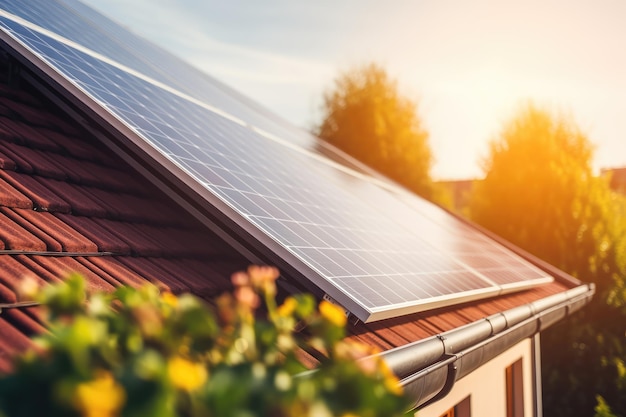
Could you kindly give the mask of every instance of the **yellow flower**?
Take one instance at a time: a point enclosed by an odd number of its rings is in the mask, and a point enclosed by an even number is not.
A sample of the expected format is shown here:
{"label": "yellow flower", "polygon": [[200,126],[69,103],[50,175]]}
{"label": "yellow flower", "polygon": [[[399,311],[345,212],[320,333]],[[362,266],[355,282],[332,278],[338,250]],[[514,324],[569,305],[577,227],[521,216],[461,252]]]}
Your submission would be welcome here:
{"label": "yellow flower", "polygon": [[298,305],[297,300],[292,297],[288,297],[284,302],[283,304],[278,307],[277,312],[278,316],[282,317],[286,317],[291,315],[294,312]]}
{"label": "yellow flower", "polygon": [[398,379],[386,362],[381,357],[380,359],[379,368],[383,376],[383,382],[388,391],[389,391],[395,395],[398,396],[402,395],[403,389]]}
{"label": "yellow flower", "polygon": [[123,388],[115,381],[110,373],[106,371],[98,371],[94,380],[79,384],[76,388],[74,394],[74,404],[84,417],[111,417],[119,415],[119,412],[125,401],[125,393]]}
{"label": "yellow flower", "polygon": [[178,356],[170,359],[168,363],[168,373],[173,385],[177,388],[187,391],[192,391],[200,387],[207,380],[208,372],[203,364],[193,362]]}
{"label": "yellow flower", "polygon": [[390,377],[388,377],[384,379],[384,384],[388,391],[397,396],[401,396],[403,393],[403,389],[399,382],[399,380],[394,376]]}
{"label": "yellow flower", "polygon": [[178,304],[178,298],[172,293],[168,291],[162,293],[161,298],[164,303],[172,307],[172,308],[176,308]]}
{"label": "yellow flower", "polygon": [[347,318],[344,310],[340,307],[323,299],[319,305],[319,310],[322,316],[327,320],[336,326],[340,327],[344,327],[347,322]]}

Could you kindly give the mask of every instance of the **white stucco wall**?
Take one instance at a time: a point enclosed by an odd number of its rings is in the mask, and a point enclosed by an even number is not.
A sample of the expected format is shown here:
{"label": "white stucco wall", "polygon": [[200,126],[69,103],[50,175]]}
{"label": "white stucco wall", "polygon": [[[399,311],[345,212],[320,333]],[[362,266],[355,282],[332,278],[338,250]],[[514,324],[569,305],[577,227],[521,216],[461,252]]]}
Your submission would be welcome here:
{"label": "white stucco wall", "polygon": [[450,393],[443,399],[419,411],[416,415],[420,417],[438,417],[467,397],[471,395],[471,417],[506,417],[506,400],[505,369],[522,357],[524,393],[524,409],[525,417],[533,417],[532,366],[532,339],[526,339],[490,361],[456,383]]}

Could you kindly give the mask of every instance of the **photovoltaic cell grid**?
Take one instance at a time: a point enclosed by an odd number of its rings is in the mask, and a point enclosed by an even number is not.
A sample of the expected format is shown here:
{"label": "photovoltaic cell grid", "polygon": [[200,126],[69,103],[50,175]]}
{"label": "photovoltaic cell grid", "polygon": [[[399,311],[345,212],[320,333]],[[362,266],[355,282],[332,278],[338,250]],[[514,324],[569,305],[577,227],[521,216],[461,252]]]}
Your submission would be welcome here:
{"label": "photovoltaic cell grid", "polygon": [[310,134],[291,126],[276,116],[266,111],[255,103],[190,65],[131,32],[85,5],[75,0],[27,0],[29,1],[0,0],[0,8],[102,55],[155,80],[173,87],[180,91],[230,114],[252,125],[278,136],[288,136],[302,146],[314,146],[314,140]]}
{"label": "photovoltaic cell grid", "polygon": [[302,148],[269,138],[244,123],[218,114],[209,107],[173,90],[164,89],[146,77],[141,77],[72,47],[60,38],[47,36],[32,25],[24,25],[6,17],[0,17],[0,26],[136,132],[143,139],[235,211],[239,222],[249,222],[287,251],[290,260],[304,275],[364,321],[378,319],[551,281],[551,277],[437,208],[405,192],[384,189],[360,176],[341,169]]}

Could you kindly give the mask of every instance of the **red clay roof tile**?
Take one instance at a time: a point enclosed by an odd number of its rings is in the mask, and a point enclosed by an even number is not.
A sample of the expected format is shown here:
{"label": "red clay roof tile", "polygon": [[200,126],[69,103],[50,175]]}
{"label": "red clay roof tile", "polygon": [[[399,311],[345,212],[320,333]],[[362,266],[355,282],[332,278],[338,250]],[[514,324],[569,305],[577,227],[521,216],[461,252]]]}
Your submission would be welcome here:
{"label": "red clay roof tile", "polygon": [[[128,285],[134,287],[140,287],[148,282],[149,282],[163,289],[169,289],[169,287],[151,275],[142,275],[138,274],[130,268],[119,262],[118,260],[111,256],[103,256],[101,257],[90,257],[89,259],[83,258],[85,259],[80,261],[94,271],[97,268],[113,277],[118,282],[124,285]],[[85,263],[89,261],[90,267]]]}
{"label": "red clay roof tile", "polygon": [[[127,285],[122,282],[115,276],[111,274],[97,264],[91,261],[93,260],[102,258],[98,256],[92,256],[90,257],[79,257],[73,258],[97,277],[99,277],[99,280],[110,284],[114,287],[118,287],[121,285]],[[132,287],[131,281],[132,283],[132,276],[125,279]],[[135,287],[138,285],[134,285]]]}
{"label": "red clay roof tile", "polygon": [[17,302],[17,298],[15,292],[8,287],[2,282],[0,280],[0,302],[7,303],[13,303]]}
{"label": "red clay roof tile", "polygon": [[13,213],[6,214],[12,210],[5,207],[0,207],[0,223],[2,226],[0,229],[0,243],[2,243],[3,249],[17,250],[22,251],[46,251],[47,246],[46,243],[35,235],[30,231],[26,229],[17,222],[13,220]]}
{"label": "red clay roof tile", "polygon": [[19,143],[25,146],[31,146],[38,149],[60,152],[62,149],[59,145],[45,136],[38,132],[38,130],[29,125],[19,121],[4,117],[0,117],[0,138],[5,138]]}
{"label": "red clay roof tile", "polygon": [[387,350],[397,346],[391,343],[387,340],[382,337],[376,332],[369,331],[365,325],[360,323],[356,326],[357,330],[348,329],[350,334],[346,339],[357,341],[365,344],[369,346],[376,347],[382,351]]}
{"label": "red clay roof tile", "polygon": [[[424,330],[430,335],[434,335],[439,333],[443,330],[436,326],[428,320],[428,314],[420,314],[415,317],[411,317],[419,324],[419,328]],[[409,318],[405,318],[408,320]],[[421,334],[421,332],[418,333]]]}
{"label": "red clay roof tile", "polygon": [[112,252],[117,254],[126,255],[131,254],[131,247],[118,236],[110,232],[107,228],[103,227],[91,218],[58,213],[54,214],[65,223],[96,244],[100,252]]}
{"label": "red clay roof tile", "polygon": [[44,186],[63,198],[70,206],[72,215],[95,217],[105,217],[109,214],[105,208],[97,201],[90,197],[89,187],[81,186],[62,181],[38,177],[37,180]]}
{"label": "red clay roof tile", "polygon": [[13,171],[16,170],[17,166],[14,161],[10,158],[4,153],[0,151],[0,169]]}
{"label": "red clay roof tile", "polygon": [[20,145],[15,145],[14,143],[3,140],[0,143],[0,151],[8,157],[14,162],[16,166],[15,170],[25,173],[30,174],[34,172],[34,169],[27,159],[19,153],[20,149],[29,149],[24,147],[17,147]]}
{"label": "red clay roof tile", "polygon": [[[396,332],[406,338],[413,340],[424,338],[431,336],[436,333],[435,328],[431,326],[425,325],[426,320],[421,320],[415,317],[409,319],[403,318],[392,319],[384,323]],[[374,330],[370,325],[370,331]]]}
{"label": "red clay roof tile", "polygon": [[70,205],[60,197],[37,181],[36,179],[29,175],[10,171],[0,170],[0,177],[10,184],[16,189],[31,199],[34,207],[41,211],[49,211],[54,212],[69,213],[71,209]]}
{"label": "red clay roof tile", "polygon": [[[141,234],[153,244],[154,248],[158,248],[170,256],[179,257],[190,256],[195,257],[217,255],[224,252],[210,245],[211,241],[203,240],[203,236],[193,231],[182,230],[177,228],[147,225],[132,224],[137,233]],[[204,236],[208,239],[208,235]]]}
{"label": "red clay roof tile", "polygon": [[0,103],[2,103],[11,109],[14,114],[22,120],[30,124],[42,126],[55,126],[53,117],[49,113],[43,112],[38,107],[34,107],[32,103],[24,103],[9,99],[5,97],[0,97]]}
{"label": "red clay roof tile", "polygon": [[147,196],[155,189],[148,184],[139,182],[136,177],[127,172],[117,169],[104,166],[89,162],[85,162],[81,167],[88,171],[92,175],[85,178],[85,184],[90,185],[118,193],[126,193],[130,195]]}
{"label": "red clay roof tile", "polygon": [[61,165],[65,167],[65,171],[69,181],[80,184],[109,189],[115,188],[108,177],[101,175],[101,167],[90,161],[77,159],[76,158],[62,155],[54,155],[55,160]]}
{"label": "red clay roof tile", "polygon": [[203,296],[211,296],[232,288],[229,275],[221,273],[215,270],[213,263],[187,259],[182,260],[178,259],[153,258],[149,260],[164,272],[182,282],[194,293]]}
{"label": "red clay roof tile", "polygon": [[209,258],[195,259],[174,258],[169,261],[173,268],[172,274],[179,275],[181,270],[185,270],[188,277],[192,279],[196,282],[210,284],[213,288],[221,290],[231,288],[230,278],[233,273],[240,270],[245,270],[249,265],[248,261],[242,264],[240,258],[234,258],[228,259],[227,254],[224,252],[224,257],[216,259]]}
{"label": "red clay roof tile", "polygon": [[[84,189],[85,193],[93,200],[102,206],[107,212],[107,217],[118,220],[129,222],[138,222],[147,221],[143,215],[146,214],[140,210],[133,209],[131,205],[126,202],[126,198],[131,196],[128,194],[104,190],[92,187]],[[145,203],[142,207],[144,211],[149,211],[149,205]]]}
{"label": "red clay roof tile", "polygon": [[376,334],[388,342],[393,346],[399,346],[404,345],[413,341],[414,339],[410,336],[414,336],[412,332],[408,332],[406,328],[401,326],[396,326],[396,328],[391,326],[387,327],[382,327],[377,330]]}
{"label": "red clay roof tile", "polygon": [[78,137],[86,132],[85,130],[72,120],[59,117],[56,113],[54,114],[47,111],[48,115],[48,119],[52,125],[51,129],[58,131],[71,136]]}
{"label": "red clay roof tile", "polygon": [[19,330],[26,334],[34,334],[45,333],[46,329],[38,320],[34,319],[31,315],[26,312],[27,309],[15,308],[10,308],[3,311],[2,313]]}
{"label": "red clay roof tile", "polygon": [[297,351],[296,352],[296,356],[301,363],[308,369],[312,369],[318,366],[319,365],[319,361],[317,359],[307,352],[301,349]]}
{"label": "red clay roof tile", "polygon": [[45,282],[23,264],[18,261],[13,257],[8,255],[5,255],[0,263],[0,284],[4,285],[6,289],[10,291],[10,293],[3,293],[2,298],[0,298],[0,302],[10,303],[19,301],[17,299],[16,292],[21,282],[27,277],[36,281],[43,285]]}
{"label": "red clay roof tile", "polygon": [[44,136],[58,145],[64,153],[74,158],[94,162],[100,162],[108,160],[109,158],[103,156],[104,150],[96,147],[92,144],[70,135],[65,131],[62,133],[49,129],[41,127],[32,129],[38,132],[42,136]]}
{"label": "red clay roof tile", "polygon": [[7,124],[9,123],[13,123],[13,121],[12,120],[5,117],[0,116],[0,140],[7,141],[14,141],[18,138],[16,134]]}
{"label": "red clay roof tile", "polygon": [[447,331],[463,325],[468,323],[452,311],[448,310],[446,311],[442,311],[436,315],[431,315],[428,319],[429,322],[443,331]]}
{"label": "red clay roof tile", "polygon": [[[39,256],[32,256],[31,258],[34,262],[47,270],[54,276],[64,278],[73,273],[79,273],[86,279],[87,289],[89,292],[98,291],[105,291],[109,292],[115,289],[113,285],[82,264],[76,259],[69,257]],[[112,279],[109,277],[103,277],[106,278]]]}
{"label": "red clay roof tile", "polygon": [[[18,330],[27,335],[35,335],[45,333],[47,330],[42,324],[40,320],[35,318],[37,315],[41,315],[41,309],[35,306],[36,307],[20,308],[11,308],[4,311],[2,313],[11,324]],[[34,312],[33,310],[39,310],[39,313]]]}
{"label": "red clay roof tile", "polygon": [[19,330],[24,334],[28,336],[46,332],[47,330],[43,324],[45,320],[45,311],[39,306],[36,305],[27,307],[25,306],[17,308],[5,308],[0,315],[0,335],[2,332],[3,326],[9,325],[15,329]]}
{"label": "red clay roof tile", "polygon": [[[26,219],[14,210],[25,210],[23,209],[12,209],[4,207],[0,207],[0,211],[6,216],[18,224],[24,229],[45,243],[46,250],[53,252],[61,252],[63,249],[61,243],[44,231],[35,225],[31,223]],[[31,210],[27,210],[25,211],[31,212]]]}
{"label": "red clay roof tile", "polygon": [[56,275],[51,272],[39,263],[34,260],[32,255],[17,255],[11,257],[27,268],[33,275],[45,282],[50,283],[58,283],[62,282],[66,275]]}
{"label": "red clay roof tile", "polygon": [[[97,245],[64,223],[59,219],[50,213],[38,213],[32,210],[18,209],[3,209],[2,211],[24,227],[43,240],[48,244],[49,250],[54,251],[77,252],[97,252]],[[52,243],[46,239],[44,235],[51,237],[56,243]],[[12,210],[17,216],[9,214]]]}
{"label": "red clay roof tile", "polygon": [[172,275],[151,261],[151,258],[127,257],[117,257],[117,260],[122,264],[138,274],[147,278],[152,282],[156,281],[164,284],[171,292],[178,293],[186,291],[190,291],[189,283],[184,283],[179,277],[179,275]]}
{"label": "red clay roof tile", "polygon": [[5,84],[0,84],[0,96],[20,102],[29,104],[33,106],[39,106],[41,101],[32,94],[21,89],[12,87]]}
{"label": "red clay roof tile", "polygon": [[15,328],[7,319],[4,314],[0,314],[0,330],[2,337],[0,337],[0,372],[5,373],[10,371],[12,367],[10,358],[14,355],[26,351],[33,346],[33,344],[29,337],[21,331]]}
{"label": "red clay roof tile", "polygon": [[0,206],[4,206],[17,208],[32,209],[33,205],[32,201],[26,196],[20,192],[2,178],[0,176]]}
{"label": "red clay roof tile", "polygon": [[165,253],[162,247],[158,245],[143,234],[139,232],[133,224],[126,222],[117,221],[106,219],[98,219],[94,218],[93,220],[96,224],[109,231],[118,238],[129,245],[133,254],[137,256],[143,256],[154,257],[163,256]]}
{"label": "red clay roof tile", "polygon": [[6,117],[13,117],[14,115],[14,113],[4,104],[0,104],[0,115]]}
{"label": "red clay roof tile", "polygon": [[158,225],[165,225],[174,226],[181,225],[180,210],[178,212],[168,205],[161,201],[144,197],[127,194],[116,194],[114,200],[108,200],[113,204],[118,204],[118,207],[125,209],[121,212],[122,217],[131,221],[140,221],[136,217],[139,212],[142,215],[141,222],[150,223]]}
{"label": "red clay roof tile", "polygon": [[60,180],[67,180],[67,175],[65,172],[59,165],[55,163],[48,157],[46,152],[26,147],[12,143],[3,143],[2,145],[5,151],[11,156],[19,159],[14,159],[17,165],[17,170],[19,171],[31,173],[50,178],[54,178]]}

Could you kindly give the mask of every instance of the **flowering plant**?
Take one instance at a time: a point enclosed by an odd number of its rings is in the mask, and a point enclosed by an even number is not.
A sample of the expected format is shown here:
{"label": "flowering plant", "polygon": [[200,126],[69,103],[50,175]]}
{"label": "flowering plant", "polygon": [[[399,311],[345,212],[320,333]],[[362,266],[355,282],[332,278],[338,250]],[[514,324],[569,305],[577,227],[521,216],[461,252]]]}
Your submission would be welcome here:
{"label": "flowering plant", "polygon": [[[286,298],[282,304],[276,305],[276,268],[254,266],[233,276],[234,292],[217,297],[214,310],[192,295],[176,296],[150,285],[137,289],[122,287],[111,293],[95,293],[86,297],[83,278],[71,275],[63,284],[48,286],[37,291],[35,297],[47,307],[49,332],[37,338],[35,350],[16,358],[14,372],[0,378],[0,415],[4,417],[25,416],[143,417],[204,416],[383,416],[402,415],[408,406],[398,381],[380,357],[367,347],[344,341],[346,317],[342,309],[326,301],[317,305],[310,295],[297,295]],[[326,357],[315,370],[309,372],[300,359],[306,350],[322,352]],[[267,314],[265,321],[257,319],[259,307]]]}

